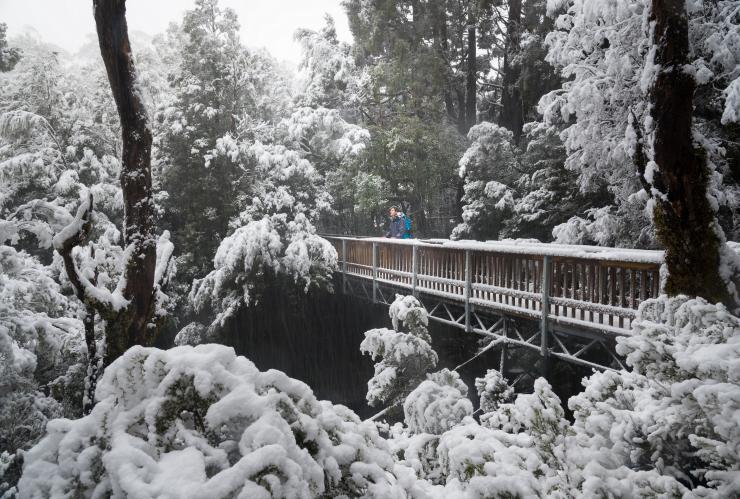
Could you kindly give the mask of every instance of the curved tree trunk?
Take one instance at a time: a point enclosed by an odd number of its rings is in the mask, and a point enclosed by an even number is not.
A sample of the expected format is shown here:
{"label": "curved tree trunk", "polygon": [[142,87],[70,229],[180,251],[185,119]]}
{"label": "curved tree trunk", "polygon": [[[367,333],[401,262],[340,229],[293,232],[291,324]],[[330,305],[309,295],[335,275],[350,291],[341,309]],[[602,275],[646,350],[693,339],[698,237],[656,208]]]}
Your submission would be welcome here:
{"label": "curved tree trunk", "polygon": [[137,81],[135,68],[128,37],[125,13],[125,0],[93,0],[94,12],[100,49],[121,123],[122,135],[122,161],[121,180],[124,202],[124,245],[130,253],[125,264],[125,275],[126,281],[123,296],[131,303],[124,312],[119,313],[117,319],[122,321],[121,327],[112,327],[109,320],[106,342],[105,365],[109,364],[129,347],[136,344],[147,345],[153,342],[154,329],[147,326],[152,315],[154,293],[154,277],[156,262],[156,240],[154,236],[154,219],[151,176],[151,150],[152,136],[147,114]]}

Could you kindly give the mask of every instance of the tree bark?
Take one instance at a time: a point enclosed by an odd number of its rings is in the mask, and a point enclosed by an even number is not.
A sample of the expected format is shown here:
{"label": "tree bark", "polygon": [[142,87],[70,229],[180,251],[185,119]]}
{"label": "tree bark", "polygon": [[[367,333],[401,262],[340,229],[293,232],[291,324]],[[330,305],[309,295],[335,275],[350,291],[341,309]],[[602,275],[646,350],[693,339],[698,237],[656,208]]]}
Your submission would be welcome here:
{"label": "tree bark", "polygon": [[152,136],[147,113],[136,79],[136,73],[128,36],[125,14],[125,0],[93,0],[94,12],[100,49],[121,123],[122,137],[122,161],[121,180],[124,202],[124,244],[131,252],[124,269],[126,282],[123,294],[130,304],[124,318],[125,325],[116,332],[117,337],[106,336],[105,364],[107,365],[132,345],[147,345],[153,343],[154,329],[147,326],[152,315],[154,295],[154,275],[156,263],[156,240],[154,236],[154,214],[152,198],[151,167],[151,152]]}
{"label": "tree bark", "polygon": [[728,279],[720,274],[721,254],[725,248],[724,235],[716,220],[716,214],[707,196],[709,172],[704,151],[694,142],[692,130],[693,96],[696,85],[694,77],[683,69],[689,61],[688,18],[684,1],[675,0],[653,0],[650,20],[654,23],[653,40],[657,73],[650,91],[651,109],[650,113],[654,124],[653,135],[653,156],[652,175],[641,174],[642,179],[650,184],[650,193],[655,201],[654,215],[657,237],[665,248],[665,259],[668,272],[665,290],[669,295],[683,294],[702,297],[712,302],[721,302],[736,308],[735,298],[728,288]]}
{"label": "tree bark", "polygon": [[468,27],[467,67],[466,82],[466,110],[465,114],[466,120],[465,133],[476,124],[477,118],[477,109],[476,105],[477,97],[477,75],[476,60],[477,56],[476,51],[476,29],[472,18]]}
{"label": "tree bark", "polygon": [[518,144],[521,137],[524,121],[524,117],[521,90],[518,85],[521,74],[521,66],[513,61],[514,55],[519,49],[521,30],[522,0],[509,0],[509,5],[507,29],[503,68],[502,97],[502,108],[499,121],[500,125],[510,130],[513,134],[515,142]]}

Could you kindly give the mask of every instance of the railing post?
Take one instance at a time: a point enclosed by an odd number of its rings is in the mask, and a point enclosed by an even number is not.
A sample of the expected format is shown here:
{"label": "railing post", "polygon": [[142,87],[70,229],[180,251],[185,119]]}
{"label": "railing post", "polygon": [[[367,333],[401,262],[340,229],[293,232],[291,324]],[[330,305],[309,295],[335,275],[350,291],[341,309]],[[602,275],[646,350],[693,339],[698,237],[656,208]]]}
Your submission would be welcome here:
{"label": "railing post", "polygon": [[418,272],[417,267],[418,263],[417,256],[417,249],[418,247],[415,241],[412,248],[412,294],[414,297],[418,297],[417,290],[417,286]]}
{"label": "railing post", "polygon": [[547,377],[549,366],[549,344],[548,346],[549,334],[548,319],[550,304],[550,294],[552,266],[552,257],[546,254],[543,258],[542,281],[542,296],[541,319],[540,329],[541,337],[541,356],[543,357],[544,365],[543,369],[545,378]]}
{"label": "railing post", "polygon": [[[506,365],[505,365],[508,340],[504,340],[501,346],[499,369],[500,374],[504,376]],[[503,334],[504,338],[508,338],[509,320],[503,315]]]}
{"label": "railing post", "polygon": [[346,295],[346,284],[347,262],[347,243],[346,239],[342,239],[342,293]]}
{"label": "railing post", "polygon": [[470,250],[465,250],[465,286],[464,290],[465,308],[465,330],[467,334],[471,332],[470,314],[471,310],[470,301],[472,284],[471,281],[471,259]]}
{"label": "railing post", "polygon": [[372,246],[372,299],[373,303],[377,303],[377,243],[373,241]]}

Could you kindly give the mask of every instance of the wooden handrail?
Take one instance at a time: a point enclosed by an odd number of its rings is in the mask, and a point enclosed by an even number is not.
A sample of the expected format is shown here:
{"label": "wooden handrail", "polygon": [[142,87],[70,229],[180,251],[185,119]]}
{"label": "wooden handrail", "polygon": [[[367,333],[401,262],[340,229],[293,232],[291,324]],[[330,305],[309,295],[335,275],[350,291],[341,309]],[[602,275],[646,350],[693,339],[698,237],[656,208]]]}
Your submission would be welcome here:
{"label": "wooden handrail", "polygon": [[657,251],[505,241],[499,242],[463,242],[440,240],[403,240],[380,238],[360,238],[341,236],[324,236],[338,252],[342,274],[373,280],[373,296],[376,297],[377,285],[385,283],[408,289],[412,294],[425,293],[459,301],[464,305],[466,330],[470,328],[471,305],[505,310],[509,313],[540,319],[544,328],[549,323],[601,330],[621,334],[628,330],[640,302],[658,295],[660,288],[660,267],[663,261],[663,252]]}

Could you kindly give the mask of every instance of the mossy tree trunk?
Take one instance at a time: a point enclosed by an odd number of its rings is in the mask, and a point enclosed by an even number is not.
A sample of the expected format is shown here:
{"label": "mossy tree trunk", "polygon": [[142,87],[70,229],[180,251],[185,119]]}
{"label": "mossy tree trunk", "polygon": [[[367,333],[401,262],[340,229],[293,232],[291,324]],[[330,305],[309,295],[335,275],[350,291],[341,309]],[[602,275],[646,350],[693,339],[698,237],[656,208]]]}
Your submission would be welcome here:
{"label": "mossy tree trunk", "polygon": [[516,54],[519,50],[521,34],[522,0],[508,0],[508,16],[503,69],[502,94],[501,102],[502,106],[499,121],[500,125],[512,131],[516,143],[518,144],[521,136],[524,123],[524,118],[522,96],[520,85],[521,63],[517,61]]}
{"label": "mossy tree trunk", "polygon": [[[724,237],[716,219],[716,213],[708,198],[709,172],[705,152],[694,142],[692,129],[693,97],[696,86],[693,76],[684,69],[689,61],[688,17],[684,0],[653,0],[650,14],[653,27],[654,60],[656,75],[650,91],[652,126],[654,164],[646,162],[649,157],[638,161],[639,172],[644,185],[655,201],[654,218],[657,236],[665,249],[665,257],[668,273],[665,290],[670,295],[682,294],[702,297],[712,302],[723,302],[733,308],[737,305],[730,291],[728,279],[720,274]],[[645,167],[650,171],[646,176]]]}
{"label": "mossy tree trunk", "polygon": [[136,79],[136,72],[129,42],[125,12],[125,0],[93,0],[95,18],[100,49],[121,123],[123,143],[121,181],[124,200],[124,243],[127,248],[132,247],[132,255],[125,264],[126,284],[123,294],[131,303],[126,318],[127,322],[117,338],[108,338],[105,355],[106,365],[133,345],[147,345],[152,343],[154,329],[149,327],[154,299],[154,277],[156,262],[156,240],[154,236],[154,210],[152,198],[151,165],[151,152],[152,136],[147,113]]}

